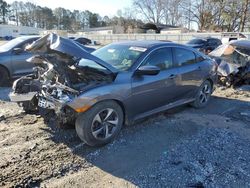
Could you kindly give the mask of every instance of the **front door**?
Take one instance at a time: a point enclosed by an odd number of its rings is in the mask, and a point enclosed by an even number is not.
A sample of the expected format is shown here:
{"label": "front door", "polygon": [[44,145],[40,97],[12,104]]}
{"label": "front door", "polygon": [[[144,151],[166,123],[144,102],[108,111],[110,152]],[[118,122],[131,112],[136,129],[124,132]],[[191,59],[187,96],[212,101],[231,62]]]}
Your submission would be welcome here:
{"label": "front door", "polygon": [[151,53],[148,57],[142,64],[141,66],[146,65],[151,65],[158,66],[161,70],[158,75],[137,75],[135,74],[132,78],[132,100],[133,98],[132,108],[133,114],[141,114],[152,110],[165,105],[173,101],[175,95],[176,89],[176,83],[181,79],[178,75],[177,68],[174,68],[173,56],[172,52],[172,48],[168,47],[164,47],[156,50]]}

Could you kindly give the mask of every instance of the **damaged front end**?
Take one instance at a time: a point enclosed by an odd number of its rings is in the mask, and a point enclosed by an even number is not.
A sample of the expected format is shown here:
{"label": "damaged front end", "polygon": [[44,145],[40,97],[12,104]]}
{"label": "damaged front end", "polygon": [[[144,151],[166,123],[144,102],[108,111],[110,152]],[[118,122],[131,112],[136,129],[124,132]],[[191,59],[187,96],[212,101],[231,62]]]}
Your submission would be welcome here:
{"label": "damaged front end", "polygon": [[230,87],[232,86],[249,85],[250,83],[250,62],[247,62],[246,65],[242,66],[239,65],[234,63],[231,63],[225,60],[221,59],[217,59],[218,67],[217,71],[218,73],[219,80],[218,84],[219,83],[222,85]]}
{"label": "damaged front end", "polygon": [[[73,101],[82,93],[92,88],[104,84],[112,83],[116,75],[116,69],[94,56],[90,54],[75,42],[61,37],[55,34],[50,34],[38,40],[26,48],[27,50],[36,54],[31,58],[28,61],[35,64],[34,74],[22,77],[14,82],[13,87],[13,91],[10,95],[10,100],[18,103],[28,113],[39,113],[48,119],[56,116],[58,124],[65,124],[74,121],[78,110],[71,107],[68,104]],[[81,61],[85,61],[84,66],[80,64]]]}
{"label": "damaged front end", "polygon": [[211,57],[215,59],[218,65],[218,69],[217,70],[219,79],[218,82],[219,84],[230,87],[233,86],[233,87],[247,84],[246,85],[250,84],[250,41],[237,41],[229,44],[223,45],[219,47],[215,50],[213,51],[209,54]]}

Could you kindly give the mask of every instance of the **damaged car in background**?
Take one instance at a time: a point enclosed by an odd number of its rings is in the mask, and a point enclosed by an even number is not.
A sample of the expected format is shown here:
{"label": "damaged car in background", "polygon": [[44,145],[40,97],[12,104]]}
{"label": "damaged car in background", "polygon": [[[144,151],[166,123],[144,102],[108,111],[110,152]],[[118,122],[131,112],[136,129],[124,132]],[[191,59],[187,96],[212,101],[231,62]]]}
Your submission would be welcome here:
{"label": "damaged car in background", "polygon": [[56,122],[60,125],[70,123],[75,123],[76,131],[79,137],[86,143],[91,146],[98,146],[106,144],[113,140],[118,134],[123,124],[128,124],[134,121],[170,108],[189,103],[198,108],[206,106],[209,101],[214,86],[217,78],[216,64],[213,60],[194,49],[178,44],[160,41],[135,41],[115,43],[103,47],[95,51],[91,54],[82,49],[80,45],[69,39],[63,38],[55,34],[50,34],[38,40],[26,48],[37,55],[28,60],[36,65],[35,74],[23,77],[15,81],[13,85],[13,91],[10,95],[11,100],[17,102],[27,113],[34,112],[38,113],[48,118],[50,113],[56,118]]}
{"label": "damaged car in background", "polygon": [[220,46],[209,54],[209,56],[215,59],[219,66],[218,67],[218,71],[219,83],[222,85],[230,87],[233,86],[233,87],[242,85],[246,85],[250,84],[250,41],[246,40],[239,40],[237,41],[233,41],[227,44],[222,45]]}

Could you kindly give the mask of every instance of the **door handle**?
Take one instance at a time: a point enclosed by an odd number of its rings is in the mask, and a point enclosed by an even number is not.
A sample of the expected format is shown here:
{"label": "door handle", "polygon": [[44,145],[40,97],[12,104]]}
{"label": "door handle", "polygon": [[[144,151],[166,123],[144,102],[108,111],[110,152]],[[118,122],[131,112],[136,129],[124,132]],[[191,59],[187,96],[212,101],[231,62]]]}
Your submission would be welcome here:
{"label": "door handle", "polygon": [[202,69],[200,65],[199,67],[198,65],[197,70],[201,70]]}
{"label": "door handle", "polygon": [[177,77],[177,75],[173,74],[172,74],[168,77],[171,79],[173,79]]}

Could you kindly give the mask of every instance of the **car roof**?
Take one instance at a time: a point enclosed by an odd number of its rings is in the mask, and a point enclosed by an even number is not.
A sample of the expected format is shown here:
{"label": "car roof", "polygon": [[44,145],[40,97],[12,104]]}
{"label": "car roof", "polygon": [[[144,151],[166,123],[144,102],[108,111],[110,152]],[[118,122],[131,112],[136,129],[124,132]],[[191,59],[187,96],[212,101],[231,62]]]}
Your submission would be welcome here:
{"label": "car roof", "polygon": [[83,37],[77,37],[74,39],[86,39],[91,40],[89,38]]}
{"label": "car roof", "polygon": [[162,46],[185,46],[177,43],[176,43],[168,41],[151,40],[139,40],[137,41],[126,41],[116,42],[112,43],[112,45],[116,45],[116,44],[128,46],[132,46],[148,48]]}

